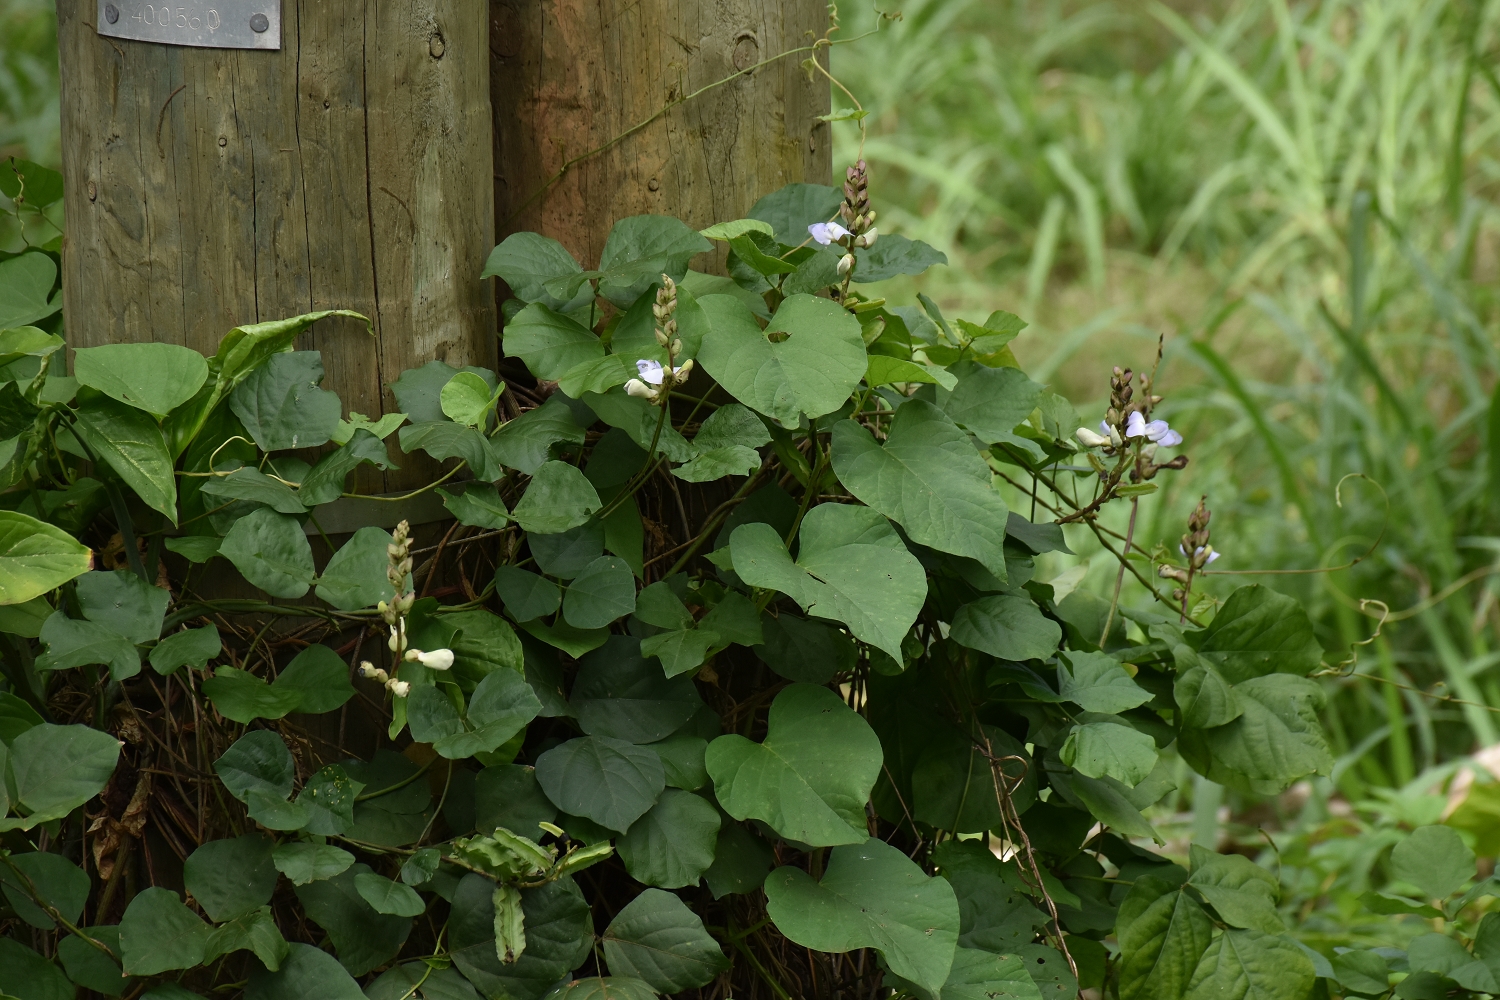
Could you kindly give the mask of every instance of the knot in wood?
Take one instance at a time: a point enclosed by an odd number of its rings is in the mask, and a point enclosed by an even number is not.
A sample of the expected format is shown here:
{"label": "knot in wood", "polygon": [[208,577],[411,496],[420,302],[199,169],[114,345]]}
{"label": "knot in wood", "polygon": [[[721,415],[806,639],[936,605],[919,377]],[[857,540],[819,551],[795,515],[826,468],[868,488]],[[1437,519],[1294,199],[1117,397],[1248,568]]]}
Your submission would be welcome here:
{"label": "knot in wood", "polygon": [[759,46],[758,41],[754,33],[749,31],[743,31],[736,35],[732,56],[732,63],[737,71],[745,71],[759,61]]}

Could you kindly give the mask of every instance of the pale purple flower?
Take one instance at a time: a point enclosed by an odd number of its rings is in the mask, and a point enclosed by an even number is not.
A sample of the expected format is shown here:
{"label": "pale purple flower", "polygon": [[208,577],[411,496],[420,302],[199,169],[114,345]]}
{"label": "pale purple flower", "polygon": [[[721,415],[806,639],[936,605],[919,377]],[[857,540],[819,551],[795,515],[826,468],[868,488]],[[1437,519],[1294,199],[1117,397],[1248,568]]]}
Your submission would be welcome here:
{"label": "pale purple flower", "polygon": [[837,240],[849,235],[849,231],[836,222],[824,222],[812,224],[808,227],[808,231],[814,240],[821,245],[826,246]]}
{"label": "pale purple flower", "polygon": [[636,366],[641,377],[644,381],[652,385],[661,385],[664,379],[663,366],[660,362],[648,359],[641,359],[636,362]]}
{"label": "pale purple flower", "polygon": [[631,380],[627,385],[627,393],[634,395],[640,395],[639,390],[633,391],[630,382],[639,385],[647,383],[651,386],[661,387],[669,370],[675,382],[681,383],[693,366],[693,360],[686,361],[680,366],[668,369],[659,362],[649,359],[641,359],[636,362],[637,369],[644,383],[639,380]]}
{"label": "pale purple flower", "polygon": [[[1220,557],[1221,553],[1215,550],[1209,549],[1208,556],[1204,563],[1205,566],[1211,564]],[[1199,546],[1195,549],[1194,558],[1201,556],[1205,550],[1205,546]],[[1179,542],[1179,552],[1187,559],[1187,554],[1183,545]]]}
{"label": "pale purple flower", "polygon": [[1148,423],[1139,411],[1133,411],[1128,416],[1125,434],[1126,438],[1144,437],[1161,447],[1173,447],[1182,443],[1182,436],[1171,429],[1165,420],[1153,420]]}

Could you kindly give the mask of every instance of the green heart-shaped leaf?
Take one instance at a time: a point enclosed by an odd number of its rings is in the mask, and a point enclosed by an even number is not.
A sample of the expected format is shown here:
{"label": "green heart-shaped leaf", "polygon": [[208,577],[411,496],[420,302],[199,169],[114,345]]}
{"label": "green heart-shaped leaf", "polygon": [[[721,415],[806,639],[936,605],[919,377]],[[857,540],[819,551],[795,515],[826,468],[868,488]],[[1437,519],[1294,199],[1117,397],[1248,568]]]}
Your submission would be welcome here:
{"label": "green heart-shaped leaf", "polygon": [[991,484],[991,473],[964,432],[931,403],[912,399],[897,409],[883,446],[854,421],[838,421],[832,435],[832,465],[839,479],[858,499],[901,524],[914,541],[954,555],[976,559],[1001,581],[1006,579],[1004,547],[1008,517],[1007,506]]}
{"label": "green heart-shaped leaf", "polygon": [[885,651],[898,662],[902,661],[901,642],[919,613],[927,592],[926,573],[883,516],[871,509],[852,505],[825,504],[815,507],[803,521],[798,559],[794,564],[779,533],[765,522],[740,525],[729,538],[735,572],[749,585],[783,591],[813,616],[845,622],[854,636]]}
{"label": "green heart-shaped leaf", "polygon": [[767,912],[778,929],[793,942],[819,951],[845,952],[868,946],[880,951],[892,972],[936,996],[947,981],[954,958],[960,926],[959,908],[953,889],[945,879],[928,876],[902,852],[872,837],[860,844],[837,847],[831,853],[826,873],[820,882],[798,868],[782,867],[766,878]]}
{"label": "green heart-shaped leaf", "polygon": [[640,979],[662,994],[676,994],[708,983],[730,965],[718,943],[708,934],[701,919],[675,895],[658,889],[647,889],[618,912],[602,936],[605,955],[611,972]]}
{"label": "green heart-shaped leaf", "polygon": [[710,743],[705,760],[720,804],[735,819],[760,819],[788,839],[816,846],[862,843],[868,836],[864,807],[881,769],[883,755],[879,739],[869,725],[833,692],[813,685],[793,684],[776,696],[769,713],[766,739],[760,745],[734,733],[722,736]]}
{"label": "green heart-shaped leaf", "polygon": [[74,374],[80,384],[94,388],[119,401],[162,417],[193,397],[206,381],[209,371],[207,360],[193,349],[166,343],[131,343],[127,344],[109,344],[76,350],[74,358]]}
{"label": "green heart-shaped leaf", "polygon": [[763,332],[747,307],[729,296],[707,296],[699,303],[708,314],[709,330],[700,348],[699,359],[706,371],[739,401],[789,427],[795,427],[802,415],[817,417],[839,409],[866,374],[867,358],[857,318],[829,300],[801,293],[785,299]]}

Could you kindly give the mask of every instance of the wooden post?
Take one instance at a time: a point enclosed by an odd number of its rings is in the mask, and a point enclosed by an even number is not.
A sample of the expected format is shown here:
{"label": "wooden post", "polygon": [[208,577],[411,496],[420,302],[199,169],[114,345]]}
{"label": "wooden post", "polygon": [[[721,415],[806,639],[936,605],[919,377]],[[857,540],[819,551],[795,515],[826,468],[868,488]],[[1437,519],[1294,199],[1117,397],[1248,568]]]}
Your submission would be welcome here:
{"label": "wooden post", "polygon": [[[827,28],[828,10],[822,0],[491,0],[492,97],[495,119],[495,199],[498,235],[531,229],[559,239],[586,267],[594,266],[614,220],[643,213],[676,215],[699,227],[744,216],[757,198],[790,182],[830,183],[829,125],[816,119],[830,110],[827,79],[809,80],[799,65],[810,53],[798,53],[752,70],[759,62],[811,42]],[[735,78],[685,102],[603,151],[571,166],[559,182],[541,189],[569,160],[605,145],[677,100],[726,77]]]}
{"label": "wooden post", "polygon": [[[346,409],[372,416],[397,408],[388,387],[403,370],[434,360],[494,366],[494,296],[477,276],[494,242],[486,11],[478,0],[282,0],[280,51],[192,48],[98,36],[95,0],[58,0],[67,232],[63,258],[67,338],[73,347],[132,341],[166,341],[212,353],[223,334],[236,325],[334,307],[358,309],[375,323],[374,339],[356,321],[324,320],[298,346],[323,352],[327,387],[339,393]],[[427,481],[431,465],[413,458],[384,480],[390,489]],[[360,488],[380,489],[379,476]]]}

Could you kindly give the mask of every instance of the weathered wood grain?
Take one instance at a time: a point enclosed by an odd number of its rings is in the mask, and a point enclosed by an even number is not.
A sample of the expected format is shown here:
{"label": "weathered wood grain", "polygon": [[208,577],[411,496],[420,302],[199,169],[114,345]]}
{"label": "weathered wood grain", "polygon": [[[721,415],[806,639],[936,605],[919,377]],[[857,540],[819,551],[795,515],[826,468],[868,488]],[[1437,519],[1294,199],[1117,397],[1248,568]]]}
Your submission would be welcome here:
{"label": "weathered wood grain", "polygon": [[696,227],[742,217],[757,198],[790,182],[830,182],[829,128],[816,118],[829,110],[829,85],[824,77],[810,82],[800,65],[807,52],[756,69],[676,107],[650,125],[570,169],[563,179],[533,200],[545,182],[571,158],[603,145],[680,97],[787,50],[808,44],[827,27],[827,5],[817,0],[489,0],[497,234],[531,229],[559,239],[587,267],[593,267],[614,220],[645,212],[678,215]]}
{"label": "weathered wood grain", "polygon": [[[354,321],[328,320],[309,331],[298,346],[323,352],[327,387],[339,392],[347,410],[373,415],[396,409],[388,387],[401,371],[439,357],[454,365],[495,363],[493,292],[476,278],[494,241],[487,10],[475,0],[283,0],[283,48],[278,52],[184,48],[99,37],[94,30],[94,0],[58,0],[67,227],[64,257],[64,291],[69,343],[76,347],[115,342],[166,341],[211,353],[232,326],[332,307],[353,308],[374,319],[375,339]],[[401,473],[363,476],[361,489],[394,489],[427,480],[431,465],[408,457]]]}

